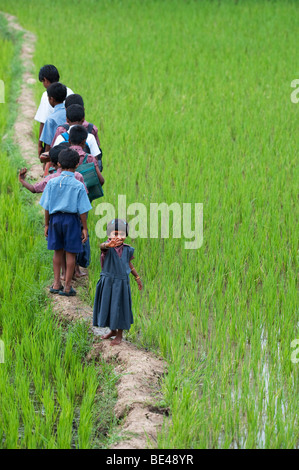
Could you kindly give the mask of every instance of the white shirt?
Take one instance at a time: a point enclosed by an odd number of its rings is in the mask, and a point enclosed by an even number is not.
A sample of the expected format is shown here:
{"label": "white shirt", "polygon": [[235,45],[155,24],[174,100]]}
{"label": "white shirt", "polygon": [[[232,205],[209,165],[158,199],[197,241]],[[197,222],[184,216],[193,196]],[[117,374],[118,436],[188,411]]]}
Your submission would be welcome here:
{"label": "white shirt", "polygon": [[[43,94],[41,98],[40,104],[35,116],[35,120],[41,123],[45,123],[45,122],[47,118],[54,110],[54,109],[49,103],[48,99],[47,90],[43,93]],[[68,96],[75,93],[71,90],[71,89],[67,88],[67,96]]]}
{"label": "white shirt", "polygon": [[[93,134],[89,133],[88,134],[86,141],[90,149],[90,154],[95,157],[96,156],[100,154],[101,154],[101,152],[99,148],[95,138]],[[62,135],[58,135],[54,143],[53,147],[59,145],[60,143],[65,141],[64,137]],[[68,132],[67,130],[68,134],[73,126],[70,126]]]}

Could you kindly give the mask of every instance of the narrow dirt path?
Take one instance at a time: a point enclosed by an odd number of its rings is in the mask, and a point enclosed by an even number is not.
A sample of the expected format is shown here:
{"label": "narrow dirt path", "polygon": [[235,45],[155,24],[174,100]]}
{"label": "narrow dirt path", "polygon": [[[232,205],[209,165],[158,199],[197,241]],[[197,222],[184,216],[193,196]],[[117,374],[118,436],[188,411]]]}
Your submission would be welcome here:
{"label": "narrow dirt path", "polygon": [[[160,382],[163,375],[166,371],[166,366],[163,360],[148,352],[138,348],[128,341],[124,341],[118,346],[110,347],[110,340],[101,340],[100,336],[110,330],[104,328],[90,327],[93,334],[93,346],[87,358],[88,360],[100,355],[104,360],[115,364],[115,372],[121,376],[117,384],[118,398],[115,408],[115,413],[118,419],[125,418],[122,428],[123,440],[110,449],[143,449],[149,446],[156,448],[157,432],[161,429],[165,416],[162,409],[154,404],[162,398],[160,390]],[[92,324],[92,308],[76,297],[65,297],[53,296],[54,311],[61,319],[70,321],[80,319]],[[77,286],[88,282],[86,278],[77,282]]]}
{"label": "narrow dirt path", "polygon": [[[92,309],[77,296],[68,298],[59,296],[51,296],[54,312],[65,321],[83,320],[87,322],[93,334],[93,346],[87,359],[101,355],[103,359],[116,364],[115,370],[120,376],[117,386],[118,390],[118,400],[115,408],[115,412],[118,418],[125,418],[121,431],[123,440],[110,449],[143,449],[149,447],[156,447],[157,433],[161,428],[165,417],[159,408],[154,405],[161,397],[160,386],[161,377],[166,373],[166,366],[165,362],[150,352],[139,349],[125,340],[118,346],[110,347],[110,340],[102,341],[99,336],[107,330],[99,328],[92,327]],[[23,44],[20,58],[23,66],[23,77],[21,91],[18,101],[19,109],[18,115],[15,125],[15,140],[21,149],[22,156],[30,166],[29,175],[35,179],[40,179],[42,175],[42,167],[37,156],[37,146],[33,140],[32,126],[36,109],[34,102],[33,85],[36,81],[33,75],[34,68],[33,58],[36,39],[34,34],[25,30],[19,25],[16,17],[3,13],[7,20],[10,28],[14,32],[23,31]],[[76,284],[86,288],[87,278],[77,281]]]}
{"label": "narrow dirt path", "polygon": [[30,166],[29,176],[35,179],[41,178],[43,174],[42,167],[37,157],[37,146],[33,142],[33,134],[32,127],[36,110],[33,87],[36,81],[32,74],[34,70],[33,60],[36,38],[34,34],[23,29],[17,22],[17,18],[9,14],[3,13],[8,22],[10,29],[14,32],[23,32],[23,40],[20,58],[23,66],[23,77],[20,96],[17,100],[18,106],[18,112],[16,121],[14,127],[14,134],[16,142],[22,150],[22,155],[26,161]]}

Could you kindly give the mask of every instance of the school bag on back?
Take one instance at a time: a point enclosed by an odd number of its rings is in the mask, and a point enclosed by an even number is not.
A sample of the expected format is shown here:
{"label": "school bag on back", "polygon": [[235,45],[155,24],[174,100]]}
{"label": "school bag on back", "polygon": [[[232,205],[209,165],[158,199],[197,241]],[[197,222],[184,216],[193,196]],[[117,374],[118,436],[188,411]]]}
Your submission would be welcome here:
{"label": "school bag on back", "polygon": [[95,199],[102,197],[104,194],[93,162],[87,163],[88,154],[86,153],[83,161],[81,165],[79,165],[76,171],[80,172],[84,178],[84,182],[88,190],[88,195],[90,202]]}
{"label": "school bag on back", "polygon": [[[67,143],[68,141],[69,143],[69,133],[67,132],[62,133],[61,135]],[[90,148],[87,142],[86,142],[84,147],[84,151],[90,154]]]}
{"label": "school bag on back", "polygon": [[[99,146],[100,153],[97,157],[99,164],[98,163],[100,171],[104,170],[103,169],[102,159],[103,153],[101,148]],[[88,134],[92,134],[93,126],[92,122],[91,124],[90,122],[87,127],[87,130]],[[69,142],[69,136],[68,132],[65,132],[61,134],[65,141]],[[87,142],[85,144],[84,151],[90,154],[91,154],[90,148]],[[70,127],[69,124],[65,123],[63,126],[66,130],[67,131],[68,131]]]}

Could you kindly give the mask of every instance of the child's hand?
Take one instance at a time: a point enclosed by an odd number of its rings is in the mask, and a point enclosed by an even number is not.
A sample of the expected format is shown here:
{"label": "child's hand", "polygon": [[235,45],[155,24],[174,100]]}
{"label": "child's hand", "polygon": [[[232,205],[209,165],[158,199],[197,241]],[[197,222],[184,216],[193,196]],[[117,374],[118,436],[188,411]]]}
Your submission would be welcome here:
{"label": "child's hand", "polygon": [[141,290],[143,289],[143,286],[140,278],[136,280],[136,281],[138,285],[138,289]]}
{"label": "child's hand", "polygon": [[119,246],[123,244],[124,242],[124,238],[117,237],[115,238],[114,239],[116,243],[116,246]]}
{"label": "child's hand", "polygon": [[45,227],[44,231],[45,237],[48,237],[48,233],[49,225],[45,225]]}
{"label": "child's hand", "polygon": [[114,238],[109,241],[110,242],[105,243],[105,246],[108,248],[120,246],[123,242],[123,240],[119,238]]}
{"label": "child's hand", "polygon": [[86,229],[82,229],[82,243],[85,243],[87,241],[88,237],[88,231]]}
{"label": "child's hand", "polygon": [[19,173],[19,181],[21,181],[25,179],[27,171],[27,168],[24,168],[20,170]]}

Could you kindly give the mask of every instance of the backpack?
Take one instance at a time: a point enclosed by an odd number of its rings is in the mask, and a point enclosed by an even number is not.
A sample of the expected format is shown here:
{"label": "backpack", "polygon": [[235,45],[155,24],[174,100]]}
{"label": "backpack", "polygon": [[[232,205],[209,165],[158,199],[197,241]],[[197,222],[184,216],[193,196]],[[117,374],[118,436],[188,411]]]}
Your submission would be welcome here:
{"label": "backpack", "polygon": [[[97,157],[99,163],[98,163],[100,171],[102,172],[103,168],[102,160],[103,152],[102,154],[102,150],[99,146],[100,153]],[[88,134],[92,134],[93,126],[93,124],[89,122],[87,128]],[[70,141],[69,140],[69,136],[68,132],[65,132],[61,134],[66,142]],[[84,151],[90,154],[90,148],[86,141]],[[61,127],[63,127],[68,131],[70,126],[68,126],[70,125],[66,123]]]}
{"label": "backpack", "polygon": [[104,194],[93,162],[87,163],[88,154],[86,153],[82,164],[78,166],[77,171],[82,174],[83,178],[84,178],[84,182],[88,190],[88,196],[91,203],[95,199],[102,197]]}
{"label": "backpack", "polygon": [[[93,124],[91,123],[89,123],[87,129],[88,133],[92,133],[93,128]],[[70,127],[68,123],[64,123],[61,127],[65,128],[67,132],[69,130],[69,126]]]}

